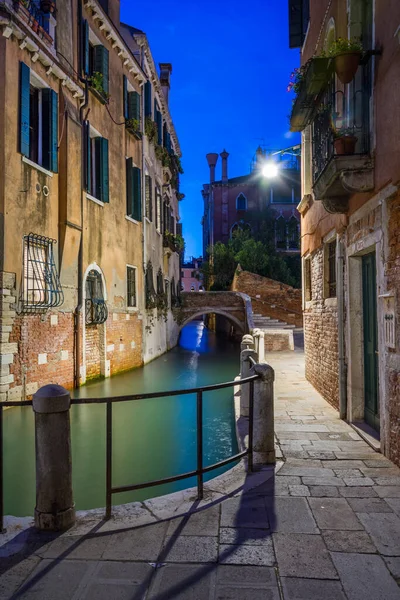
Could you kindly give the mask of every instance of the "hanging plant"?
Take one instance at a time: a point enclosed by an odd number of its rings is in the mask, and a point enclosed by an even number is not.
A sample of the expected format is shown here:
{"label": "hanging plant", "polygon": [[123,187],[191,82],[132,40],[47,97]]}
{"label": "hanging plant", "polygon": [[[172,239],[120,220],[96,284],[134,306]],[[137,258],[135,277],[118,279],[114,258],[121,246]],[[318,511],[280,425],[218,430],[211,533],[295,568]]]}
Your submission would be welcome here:
{"label": "hanging plant", "polygon": [[339,79],[343,84],[347,84],[351,82],[356,74],[363,52],[363,48],[361,42],[357,39],[338,38],[337,40],[333,42],[329,49],[329,54],[334,60],[334,65],[335,71]]}
{"label": "hanging plant", "polygon": [[150,143],[155,143],[158,134],[157,125],[152,119],[150,115],[145,118],[145,133]]}
{"label": "hanging plant", "polygon": [[104,75],[100,72],[96,71],[88,78],[88,82],[91,88],[101,96],[103,100],[107,101],[109,99],[110,95],[105,91],[104,86]]}

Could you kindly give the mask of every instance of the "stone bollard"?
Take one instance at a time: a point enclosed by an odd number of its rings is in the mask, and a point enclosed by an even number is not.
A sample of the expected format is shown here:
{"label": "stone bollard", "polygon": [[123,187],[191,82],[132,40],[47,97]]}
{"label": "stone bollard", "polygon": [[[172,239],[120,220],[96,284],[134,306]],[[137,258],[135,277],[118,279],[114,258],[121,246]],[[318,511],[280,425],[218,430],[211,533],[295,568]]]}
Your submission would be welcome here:
{"label": "stone bollard", "polygon": [[72,489],[72,474],[70,420],[69,410],[71,401],[70,393],[62,387],[57,385],[48,385],[39,389],[33,396],[33,409],[35,413],[36,469],[36,492],[35,525],[39,530],[61,531],[69,528],[75,524],[75,512]]}
{"label": "stone bollard", "polygon": [[[241,350],[241,364],[240,373],[241,379],[243,379],[250,376],[252,365],[248,359],[250,357],[257,362],[257,353],[251,349]],[[249,396],[250,384],[241,384],[240,407],[240,415],[244,417],[249,417]]]}
{"label": "stone bollard", "polygon": [[254,466],[275,463],[274,415],[274,370],[270,365],[264,364],[255,364],[250,371],[250,376],[257,374],[261,376],[254,383],[254,409],[253,432],[253,462]]}
{"label": "stone bollard", "polygon": [[246,350],[254,350],[254,339],[252,335],[248,334],[247,334],[243,336],[241,343],[241,351]]}

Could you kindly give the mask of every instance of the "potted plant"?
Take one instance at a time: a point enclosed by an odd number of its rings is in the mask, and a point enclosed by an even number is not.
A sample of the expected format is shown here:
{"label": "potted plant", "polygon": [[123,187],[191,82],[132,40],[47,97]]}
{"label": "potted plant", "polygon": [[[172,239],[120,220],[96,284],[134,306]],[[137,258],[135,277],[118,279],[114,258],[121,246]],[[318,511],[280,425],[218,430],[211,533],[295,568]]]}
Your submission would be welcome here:
{"label": "potted plant", "polygon": [[358,138],[354,134],[354,130],[351,128],[344,128],[335,132],[334,147],[337,155],[350,155],[355,153],[355,149]]}
{"label": "potted plant", "polygon": [[335,71],[340,81],[344,84],[350,83],[354,77],[358,68],[363,52],[363,48],[360,40],[354,39],[338,38],[331,46],[329,49],[329,54],[334,60],[334,65]]}
{"label": "potted plant", "polygon": [[109,95],[104,89],[104,81],[103,74],[99,72],[95,71],[88,79],[90,87],[94,91],[101,102],[105,103],[109,99]]}
{"label": "potted plant", "polygon": [[157,136],[158,132],[157,128],[157,124],[152,120],[151,116],[146,116],[145,121],[145,133],[150,143],[155,143]]}
{"label": "potted plant", "polygon": [[130,118],[125,121],[125,123],[126,129],[132,133],[137,136],[140,135],[140,123],[138,119]]}

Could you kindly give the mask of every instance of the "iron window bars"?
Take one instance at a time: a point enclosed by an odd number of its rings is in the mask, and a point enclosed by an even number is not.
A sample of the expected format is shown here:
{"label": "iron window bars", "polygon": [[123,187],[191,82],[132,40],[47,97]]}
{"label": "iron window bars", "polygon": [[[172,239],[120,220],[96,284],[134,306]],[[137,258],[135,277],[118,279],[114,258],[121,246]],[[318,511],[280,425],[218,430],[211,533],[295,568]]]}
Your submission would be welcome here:
{"label": "iron window bars", "polygon": [[328,272],[328,298],[336,297],[336,240],[335,240],[327,244],[327,250]]}
{"label": "iron window bars", "polygon": [[137,307],[136,284],[136,269],[133,267],[127,267],[127,307]]}
{"label": "iron window bars", "polygon": [[50,308],[54,308],[63,304],[64,296],[54,258],[53,245],[57,243],[56,240],[37,234],[31,233],[23,237],[23,267],[21,288],[19,301],[17,309],[18,314],[25,314],[40,313]]}
{"label": "iron window bars", "polygon": [[95,270],[91,270],[88,274],[86,280],[85,318],[86,325],[96,325],[103,324],[108,319],[108,309],[104,299],[102,278],[100,273]]}

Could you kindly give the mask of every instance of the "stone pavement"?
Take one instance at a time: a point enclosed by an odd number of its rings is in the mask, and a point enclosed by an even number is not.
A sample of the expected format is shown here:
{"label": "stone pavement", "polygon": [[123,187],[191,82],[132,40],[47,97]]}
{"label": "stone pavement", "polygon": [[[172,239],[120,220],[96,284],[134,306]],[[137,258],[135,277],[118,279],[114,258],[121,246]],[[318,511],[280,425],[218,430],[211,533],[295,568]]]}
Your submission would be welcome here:
{"label": "stone pavement", "polygon": [[4,558],[0,559],[0,599],[21,598],[28,600],[168,600],[391,600],[400,599],[400,496],[400,470],[381,455],[374,452],[349,425],[339,420],[335,412],[304,379],[304,359],[301,352],[267,356],[276,371],[276,435],[284,461],[277,473],[260,486],[228,498],[196,513],[145,525],[128,524],[117,531],[106,530],[103,523],[90,527],[84,535],[78,535],[79,528],[59,537],[41,536],[29,530],[1,547]]}

